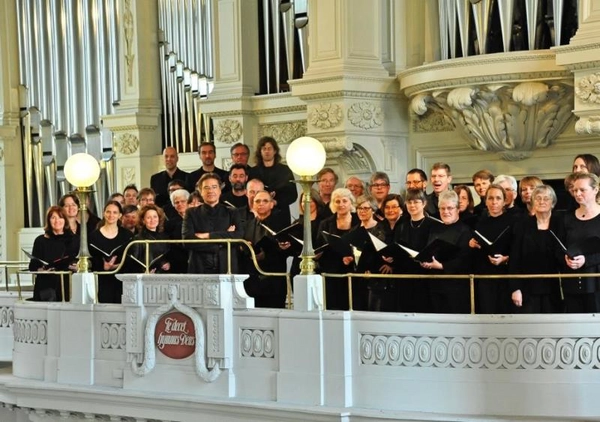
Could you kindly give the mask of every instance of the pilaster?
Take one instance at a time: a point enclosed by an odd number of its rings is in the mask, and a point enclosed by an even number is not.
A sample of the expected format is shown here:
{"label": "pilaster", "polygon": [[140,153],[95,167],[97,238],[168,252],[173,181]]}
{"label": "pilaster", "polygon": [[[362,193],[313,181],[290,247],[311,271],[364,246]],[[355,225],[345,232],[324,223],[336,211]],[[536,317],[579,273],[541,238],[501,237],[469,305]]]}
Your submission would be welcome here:
{"label": "pilaster", "polygon": [[20,141],[21,137],[19,114],[19,98],[18,93],[19,73],[18,41],[16,3],[12,1],[0,2],[0,55],[1,59],[0,64],[0,260],[16,259],[18,248],[18,229],[24,226],[24,205],[23,189],[13,189],[17,186],[23,186],[21,163],[22,162]]}
{"label": "pilaster", "polygon": [[600,135],[600,88],[600,0],[579,0],[579,27],[576,34],[571,40],[569,45],[555,48],[557,64],[565,66],[574,74],[574,106],[573,113],[579,118],[574,127],[578,135]]}
{"label": "pilaster", "polygon": [[120,73],[120,86],[121,98],[114,115],[103,116],[103,126],[113,131],[113,144],[116,155],[117,190],[122,190],[127,184],[134,183],[139,187],[149,185],[150,177],[155,168],[147,162],[161,152],[160,97],[160,84],[159,55],[157,34],[158,20],[157,2],[149,2],[141,0],[119,0],[118,5],[123,24],[119,29]]}

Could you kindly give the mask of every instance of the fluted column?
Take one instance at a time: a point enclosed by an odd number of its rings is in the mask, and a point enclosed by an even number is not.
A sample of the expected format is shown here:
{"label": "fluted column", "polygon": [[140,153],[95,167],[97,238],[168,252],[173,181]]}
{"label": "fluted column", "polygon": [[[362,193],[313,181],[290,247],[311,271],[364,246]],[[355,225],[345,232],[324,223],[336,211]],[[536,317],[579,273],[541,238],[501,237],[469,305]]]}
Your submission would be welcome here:
{"label": "fluted column", "polygon": [[[302,79],[291,81],[292,94],[307,102],[307,134],[332,144],[344,146],[337,155],[328,152],[329,165],[341,164],[343,177],[357,173],[366,179],[373,170],[387,171],[394,184],[398,184],[405,170],[395,157],[406,156],[406,134],[408,130],[404,112],[405,100],[400,95],[393,77],[398,69],[406,66],[407,58],[399,56],[407,40],[398,25],[390,26],[391,17],[401,15],[407,8],[406,2],[383,0],[370,1],[354,0],[338,0],[322,1],[310,0],[309,5],[309,61],[307,71]],[[351,158],[363,153],[363,158],[355,162]]]}
{"label": "fluted column", "polygon": [[579,0],[579,27],[576,34],[571,40],[569,45],[555,48],[557,64],[562,65],[571,70],[574,75],[574,113],[578,118],[574,128],[579,135],[600,135],[600,129],[600,0]]}
{"label": "fluted column", "polygon": [[0,56],[0,111],[0,260],[13,260],[18,258],[18,229],[24,226],[25,201],[22,188],[14,188],[23,186],[21,163],[21,155],[19,113],[19,66],[16,3],[12,1],[2,1],[0,5]]}
{"label": "fluted column", "polygon": [[149,186],[150,177],[155,168],[147,163],[154,156],[160,154],[161,148],[160,107],[161,107],[160,92],[159,54],[157,37],[158,19],[157,0],[119,0],[118,4],[121,16],[122,25],[119,29],[120,75],[120,86],[121,98],[114,115],[103,116],[103,125],[113,131],[113,144],[116,154],[117,189],[122,190],[124,186],[130,183],[136,183],[138,187]]}

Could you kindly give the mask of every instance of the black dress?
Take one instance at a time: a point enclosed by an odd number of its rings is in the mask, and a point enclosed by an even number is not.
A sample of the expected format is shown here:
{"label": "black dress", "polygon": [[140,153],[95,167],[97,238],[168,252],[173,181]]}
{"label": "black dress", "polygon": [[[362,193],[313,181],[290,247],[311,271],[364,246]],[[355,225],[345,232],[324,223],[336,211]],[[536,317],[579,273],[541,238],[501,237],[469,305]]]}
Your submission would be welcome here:
{"label": "black dress", "polygon": [[[565,300],[566,311],[570,313],[588,313],[600,311],[600,279],[597,277],[584,277],[574,278],[563,278],[562,284]],[[575,216],[575,212],[565,213],[564,224],[566,236],[566,247],[569,248],[589,237],[595,236],[600,237],[600,215],[588,220],[580,220]],[[581,269],[573,270],[564,265],[565,273],[596,273],[600,272],[600,251],[596,253],[585,254],[585,264]]]}
{"label": "black dress", "polygon": [[[105,237],[99,228],[90,234],[88,239],[93,271],[104,271],[104,260],[109,261],[114,255],[118,256],[114,263],[119,264],[122,260],[123,254],[127,245],[131,240],[133,236],[130,231],[119,226],[117,234],[113,239]],[[98,275],[98,301],[101,303],[121,303],[122,289],[122,282],[114,275]],[[114,253],[110,252],[118,248]],[[122,268],[121,273],[126,272]],[[101,249],[104,253],[97,249]]]}
{"label": "black dress", "polygon": [[[32,255],[50,264],[48,268],[52,268],[52,262],[64,258],[68,257],[73,259],[64,259],[63,265],[54,269],[58,271],[66,270],[69,263],[75,262],[78,254],[79,246],[79,237],[73,234],[70,232],[60,235],[48,234],[41,235],[36,238],[33,245]],[[61,285],[61,278],[62,278],[65,294],[65,300],[69,300],[70,296],[68,275],[36,274],[35,279],[33,301],[63,301]],[[38,271],[44,265],[40,262],[34,259],[29,262],[29,271]]]}
{"label": "black dress", "polygon": [[[481,249],[472,248],[472,260],[475,274],[496,275],[508,274],[508,264],[495,265],[490,262],[488,256],[498,254],[509,257],[513,219],[509,214],[504,213],[495,217],[488,215],[481,217],[475,226],[475,230],[480,233],[487,239],[492,242],[496,241],[493,246],[487,246],[484,241],[475,236],[474,237],[482,247]],[[511,291],[509,293],[508,278],[497,279],[476,279],[476,313],[481,314],[491,314],[508,313],[511,308]]]}
{"label": "black dress", "polygon": [[[327,309],[332,310],[349,310],[348,289],[347,279],[335,277],[326,278],[326,293]],[[318,261],[320,270],[323,273],[343,274],[354,271],[354,264],[344,265],[343,260],[344,254],[330,247],[326,247]],[[337,213],[322,221],[319,227],[316,246],[318,247],[327,243],[327,239],[323,233],[325,231],[334,235],[342,236],[351,230],[337,229]],[[357,226],[360,222],[356,214],[352,212],[351,228]]]}
{"label": "black dress", "polygon": [[[509,269],[510,274],[556,274],[562,271],[561,261],[564,261],[564,254],[558,243],[550,231],[551,231],[564,242],[564,230],[562,217],[553,213],[551,217],[548,231],[538,229],[536,216],[532,216],[522,219],[517,223],[513,232],[513,239],[510,252]],[[514,311],[520,313],[556,313],[562,311],[559,278],[513,278],[509,280],[509,294],[519,289],[522,294],[522,307],[514,307]]]}
{"label": "black dress", "polygon": [[[452,224],[442,224],[436,225],[431,229],[428,241],[429,244],[436,239],[441,239],[456,246],[458,251],[453,255],[445,259],[437,259],[443,266],[443,270],[429,270],[429,274],[469,274],[471,269],[470,252],[468,244],[471,237],[471,231],[462,221],[458,221]],[[438,313],[470,313],[470,294],[469,281],[466,279],[448,279],[438,278],[429,282],[430,294],[433,312]]]}
{"label": "black dress", "polygon": [[[431,305],[429,291],[429,283],[427,279],[422,278],[398,279],[398,307],[401,312],[431,312]],[[396,231],[394,241],[416,251],[421,251],[426,247],[432,227],[442,224],[428,217],[422,219],[417,221],[413,221],[409,218],[400,221]],[[401,274],[424,274],[428,271],[423,269],[418,262],[407,256],[400,256],[394,263],[394,273]]]}
{"label": "black dress", "polygon": [[[170,250],[168,254],[168,260],[171,264],[170,273],[186,274],[188,269],[188,251],[185,249],[184,244],[170,244]],[[165,231],[167,234],[169,239],[174,240],[182,239],[182,235],[183,217],[176,212],[165,224]]]}

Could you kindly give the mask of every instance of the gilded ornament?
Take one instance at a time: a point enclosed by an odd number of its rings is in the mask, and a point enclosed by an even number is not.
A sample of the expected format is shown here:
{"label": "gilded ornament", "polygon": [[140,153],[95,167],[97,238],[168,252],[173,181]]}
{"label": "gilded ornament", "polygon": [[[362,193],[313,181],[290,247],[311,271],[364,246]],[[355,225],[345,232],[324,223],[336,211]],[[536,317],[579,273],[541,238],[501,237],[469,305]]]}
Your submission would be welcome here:
{"label": "gilded ornament", "polygon": [[575,93],[579,99],[586,103],[593,103],[600,104],[600,73],[596,73],[580,79],[575,89]]}
{"label": "gilded ornament", "polygon": [[330,129],[336,127],[342,122],[343,116],[342,110],[340,106],[336,104],[331,104],[323,103],[314,107],[309,114],[308,119],[313,126],[322,129]]}
{"label": "gilded ornament", "polygon": [[240,122],[236,120],[226,119],[216,123],[214,131],[215,136],[215,140],[227,144],[231,144],[235,143],[239,141],[242,135],[242,126]]}
{"label": "gilded ornament", "polygon": [[348,118],[353,125],[366,130],[378,127],[382,125],[384,116],[382,109],[380,107],[368,102],[360,102],[352,105],[348,111]]}

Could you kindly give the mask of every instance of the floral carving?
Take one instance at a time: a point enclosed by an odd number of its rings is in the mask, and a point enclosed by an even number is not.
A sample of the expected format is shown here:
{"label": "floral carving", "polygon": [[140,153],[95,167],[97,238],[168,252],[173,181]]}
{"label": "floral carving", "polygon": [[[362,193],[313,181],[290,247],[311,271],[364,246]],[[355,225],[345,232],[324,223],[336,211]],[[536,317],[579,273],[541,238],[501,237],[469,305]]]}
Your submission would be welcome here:
{"label": "floral carving", "polygon": [[123,185],[125,185],[130,184],[135,182],[135,167],[123,167],[122,170],[122,181]]}
{"label": "floral carving", "polygon": [[127,68],[127,80],[128,86],[133,86],[133,69],[135,56],[133,52],[134,23],[134,19],[131,7],[131,0],[125,0],[123,18],[123,30],[126,49],[125,60]]}
{"label": "floral carving", "polygon": [[240,122],[235,120],[227,119],[216,123],[214,131],[215,136],[215,140],[228,144],[232,144],[236,142],[241,138],[242,134],[242,126]]}
{"label": "floral carving", "polygon": [[352,105],[348,111],[348,118],[354,126],[364,129],[370,129],[381,126],[383,122],[384,114],[380,107],[368,102],[360,102]]}
{"label": "floral carving", "polygon": [[119,135],[115,141],[115,149],[119,152],[125,155],[129,155],[134,153],[138,150],[139,146],[139,138],[131,133],[126,133]]}
{"label": "floral carving", "polygon": [[264,125],[261,130],[265,136],[270,136],[277,140],[278,144],[287,144],[298,138],[306,135],[307,129],[307,123],[304,121],[298,121],[292,122],[277,124]]}
{"label": "floral carving", "polygon": [[441,112],[429,111],[424,115],[414,121],[414,132],[438,132],[453,131],[455,128],[450,118]]}
{"label": "floral carving", "polygon": [[575,89],[575,93],[579,99],[586,103],[593,103],[600,104],[600,73],[596,73],[580,79]]}
{"label": "floral carving", "polygon": [[330,129],[339,125],[343,118],[342,110],[340,106],[336,104],[331,104],[323,103],[314,107],[309,114],[308,119],[313,126],[322,129]]}

